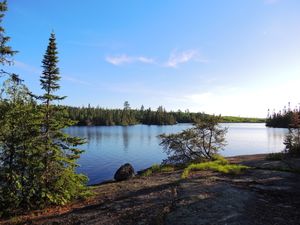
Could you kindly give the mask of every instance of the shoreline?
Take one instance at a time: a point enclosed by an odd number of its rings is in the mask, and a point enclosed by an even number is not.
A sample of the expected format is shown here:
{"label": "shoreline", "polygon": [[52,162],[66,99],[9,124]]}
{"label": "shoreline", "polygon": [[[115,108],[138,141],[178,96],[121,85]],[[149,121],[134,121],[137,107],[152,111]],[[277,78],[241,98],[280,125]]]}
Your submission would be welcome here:
{"label": "shoreline", "polygon": [[[186,223],[191,224],[216,224],[238,224],[241,220],[250,225],[278,224],[282,225],[293,224],[300,219],[299,207],[300,203],[300,174],[283,171],[281,167],[286,162],[276,161],[269,161],[265,159],[266,154],[236,156],[226,158],[233,163],[240,163],[246,165],[252,165],[253,168],[246,170],[243,174],[235,175],[229,175],[208,171],[194,171],[188,179],[181,179],[182,170],[176,170],[172,172],[159,172],[146,177],[138,176],[126,181],[105,183],[91,186],[94,196],[85,200],[78,200],[64,206],[49,207],[43,210],[35,210],[8,220],[0,220],[0,224],[81,224],[98,224],[102,225],[109,224],[115,225],[124,224],[136,224],[136,220],[141,224],[160,224],[173,225]],[[300,169],[300,159],[295,159],[295,163]],[[223,207],[231,204],[231,208]],[[194,214],[200,210],[201,213]]]}
{"label": "shoreline", "polygon": [[[262,153],[258,154],[240,155],[232,156],[223,157],[228,160],[229,160],[230,163],[232,163],[236,164],[241,163],[245,160],[247,161],[252,160],[262,160],[270,153]],[[104,184],[114,183],[118,182],[116,181],[112,178],[113,179],[108,179],[100,182],[98,183],[86,185],[92,187],[101,185]],[[139,170],[135,172],[135,176],[139,176],[144,172],[151,168],[151,166],[143,169]]]}
{"label": "shoreline", "polygon": [[[187,123],[183,123],[165,124],[146,124],[140,123],[125,125],[115,124],[117,125],[93,125],[95,124],[87,125],[89,124],[85,125],[78,124],[70,126],[71,127],[115,127],[113,126],[122,127],[126,127],[138,125],[153,126],[171,126],[181,124],[194,124],[191,122],[185,122]],[[244,124],[248,123],[253,124],[265,124],[265,122],[254,122],[247,121],[243,122],[221,122],[219,123],[228,124]],[[278,128],[276,127],[269,127],[272,128]]]}

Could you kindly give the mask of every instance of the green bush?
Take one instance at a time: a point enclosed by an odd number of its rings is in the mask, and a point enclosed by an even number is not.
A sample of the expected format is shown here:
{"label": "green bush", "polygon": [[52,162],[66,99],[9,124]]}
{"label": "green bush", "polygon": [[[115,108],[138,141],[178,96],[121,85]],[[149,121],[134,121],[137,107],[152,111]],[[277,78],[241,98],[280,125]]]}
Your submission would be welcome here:
{"label": "green bush", "polygon": [[266,160],[280,161],[281,160],[285,157],[285,153],[281,152],[277,152],[279,153],[271,153],[266,156]]}

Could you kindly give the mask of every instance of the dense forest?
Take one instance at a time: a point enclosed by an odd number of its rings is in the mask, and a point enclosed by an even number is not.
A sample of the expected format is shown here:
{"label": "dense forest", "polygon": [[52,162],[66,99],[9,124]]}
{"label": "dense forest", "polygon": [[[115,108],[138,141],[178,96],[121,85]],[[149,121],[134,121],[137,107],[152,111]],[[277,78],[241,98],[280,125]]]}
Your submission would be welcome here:
{"label": "dense forest", "polygon": [[[101,125],[105,126],[118,125],[132,125],[136,124],[157,125],[172,125],[178,123],[192,123],[198,120],[203,120],[211,116],[204,113],[197,113],[189,112],[188,110],[182,111],[179,110],[175,112],[173,111],[167,112],[163,106],[159,106],[156,111],[149,108],[145,109],[142,105],[140,109],[131,109],[128,101],[125,101],[123,109],[107,109],[99,107],[91,107],[90,105],[87,107],[70,107],[66,106],[68,110],[71,119],[77,121],[77,125],[85,126],[86,125]],[[238,117],[225,116],[221,118],[221,122],[265,122],[265,119]]]}
{"label": "dense forest", "polygon": [[202,113],[191,113],[187,111],[168,112],[161,106],[158,107],[157,110],[152,110],[151,108],[145,109],[143,105],[140,109],[131,109],[129,103],[126,101],[123,109],[107,109],[99,107],[67,107],[70,117],[74,120],[78,121],[78,125],[104,125],[108,126],[113,125],[132,125],[136,124],[159,125],[170,125],[178,123],[187,123],[195,121],[195,120],[207,117],[209,115]]}
{"label": "dense forest", "polygon": [[290,104],[291,103],[288,103],[288,107],[284,106],[284,108],[276,113],[274,109],[272,115],[268,109],[268,116],[266,122],[266,126],[270,127],[283,128],[288,128],[293,127],[294,121],[293,123],[293,118],[299,117],[300,113],[299,109],[297,108],[296,108],[292,110]]}

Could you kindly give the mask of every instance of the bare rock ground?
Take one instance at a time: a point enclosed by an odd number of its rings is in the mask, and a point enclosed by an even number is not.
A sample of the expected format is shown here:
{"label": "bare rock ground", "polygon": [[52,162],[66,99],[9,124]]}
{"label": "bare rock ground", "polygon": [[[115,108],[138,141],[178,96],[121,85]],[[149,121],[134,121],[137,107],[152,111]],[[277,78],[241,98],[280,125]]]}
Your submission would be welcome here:
{"label": "bare rock ground", "polygon": [[279,163],[275,161],[265,161],[263,154],[255,156],[245,156],[228,158],[231,162],[251,165],[256,169],[250,169],[240,175],[227,175],[206,171],[193,173],[189,179],[179,179],[182,171],[154,174],[148,177],[137,177],[128,181],[108,183],[94,187],[95,195],[91,200],[76,202],[68,206],[39,211],[5,221],[0,222],[0,224],[71,224],[130,225],[156,224],[177,225],[223,225],[227,224],[234,225],[300,225],[300,173],[278,171]]}

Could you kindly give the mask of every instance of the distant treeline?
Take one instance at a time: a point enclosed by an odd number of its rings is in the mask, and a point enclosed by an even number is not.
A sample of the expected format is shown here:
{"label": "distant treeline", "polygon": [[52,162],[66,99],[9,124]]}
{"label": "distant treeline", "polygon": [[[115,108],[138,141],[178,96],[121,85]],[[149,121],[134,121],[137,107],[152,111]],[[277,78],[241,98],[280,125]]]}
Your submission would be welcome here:
{"label": "distant treeline", "polygon": [[299,118],[300,114],[298,107],[292,110],[291,111],[290,103],[288,103],[288,107],[285,106],[282,110],[279,110],[276,114],[275,109],[271,115],[270,110],[268,110],[268,117],[266,121],[266,126],[270,127],[283,128],[290,128],[294,126],[293,124],[295,123],[295,118]]}
{"label": "distant treeline", "polygon": [[[82,126],[95,126],[100,125],[104,126],[121,125],[125,126],[128,125],[142,124],[151,125],[172,125],[178,123],[192,123],[198,120],[204,119],[210,116],[210,115],[203,113],[192,113],[187,110],[183,112],[179,110],[175,112],[168,112],[161,106],[156,109],[158,110],[153,110],[150,108],[145,109],[143,105],[140,109],[131,109],[128,102],[124,102],[124,109],[108,109],[97,107],[73,107],[67,106],[68,111],[70,116],[72,120],[78,121],[77,125]],[[222,122],[265,122],[264,119],[249,118],[235,117],[222,117]]]}
{"label": "distant treeline", "polygon": [[221,119],[222,122],[225,123],[265,123],[266,121],[266,119],[264,118],[258,118],[242,117],[227,116],[223,116]]}

